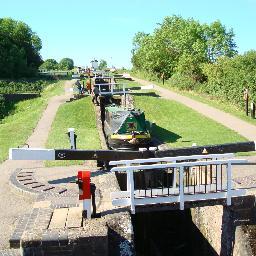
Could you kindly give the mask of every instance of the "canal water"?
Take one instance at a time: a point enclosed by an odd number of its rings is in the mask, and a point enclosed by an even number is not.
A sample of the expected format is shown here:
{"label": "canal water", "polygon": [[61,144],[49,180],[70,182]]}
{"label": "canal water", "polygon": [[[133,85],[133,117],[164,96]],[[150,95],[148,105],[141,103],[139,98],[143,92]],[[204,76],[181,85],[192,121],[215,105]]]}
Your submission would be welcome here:
{"label": "canal water", "polygon": [[194,224],[191,218],[190,210],[179,211],[181,210],[176,210],[174,211],[151,212],[147,213],[136,213],[133,217],[133,224],[135,239],[136,255],[139,256],[194,256],[202,255],[213,256],[217,255],[213,249]]}
{"label": "canal water", "polygon": [[[160,211],[139,213],[137,212],[132,217],[135,240],[136,256],[194,256],[213,256],[217,255],[215,251],[194,224],[191,216],[190,209],[182,211],[178,210]],[[145,176],[141,175],[141,172],[135,172],[134,177],[135,189],[145,189]],[[158,187],[160,183],[166,185],[164,179],[163,181],[161,171],[156,176],[154,171],[150,177],[150,181],[151,187]],[[126,191],[126,173],[116,173],[117,179],[121,190]]]}

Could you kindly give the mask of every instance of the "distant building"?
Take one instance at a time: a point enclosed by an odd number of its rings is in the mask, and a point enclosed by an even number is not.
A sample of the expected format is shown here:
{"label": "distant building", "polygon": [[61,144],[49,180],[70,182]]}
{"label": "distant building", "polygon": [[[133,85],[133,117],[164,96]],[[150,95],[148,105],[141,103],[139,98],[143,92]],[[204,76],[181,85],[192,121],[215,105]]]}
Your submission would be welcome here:
{"label": "distant building", "polygon": [[97,70],[99,65],[98,60],[95,59],[91,61],[91,66],[93,70]]}

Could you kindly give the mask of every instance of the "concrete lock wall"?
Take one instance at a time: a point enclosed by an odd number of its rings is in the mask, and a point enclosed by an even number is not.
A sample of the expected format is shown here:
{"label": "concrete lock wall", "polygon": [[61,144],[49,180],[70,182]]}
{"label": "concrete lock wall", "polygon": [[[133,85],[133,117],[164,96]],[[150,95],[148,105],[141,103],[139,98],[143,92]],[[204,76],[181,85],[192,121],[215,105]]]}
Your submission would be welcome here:
{"label": "concrete lock wall", "polygon": [[191,213],[192,219],[194,223],[203,235],[208,241],[217,255],[226,255],[243,256],[256,255],[253,253],[253,249],[250,242],[250,232],[248,232],[249,226],[247,226],[248,221],[250,222],[252,218],[251,214],[255,214],[255,210],[253,208],[243,209],[233,209],[235,208],[219,205],[215,206],[200,207],[191,209]]}

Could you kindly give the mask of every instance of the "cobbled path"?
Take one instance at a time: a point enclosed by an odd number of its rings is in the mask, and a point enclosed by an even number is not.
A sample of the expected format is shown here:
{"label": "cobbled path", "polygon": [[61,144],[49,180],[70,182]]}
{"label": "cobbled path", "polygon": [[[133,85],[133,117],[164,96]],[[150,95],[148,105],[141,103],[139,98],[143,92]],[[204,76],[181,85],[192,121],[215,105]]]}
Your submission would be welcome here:
{"label": "cobbled path", "polygon": [[[15,228],[17,221],[19,217],[30,211],[36,198],[34,198],[23,196],[15,191],[9,181],[11,174],[18,168],[32,168],[43,167],[43,161],[13,161],[7,160],[0,165],[1,180],[0,191],[0,255],[16,255],[16,251],[9,251],[9,240]],[[48,137],[48,134],[51,128],[51,125],[54,119],[59,106],[69,99],[72,96],[69,89],[72,87],[73,81],[65,81],[65,93],[59,96],[55,96],[50,99],[47,106],[32,135],[28,139],[26,143],[30,145],[30,147],[44,147]]]}

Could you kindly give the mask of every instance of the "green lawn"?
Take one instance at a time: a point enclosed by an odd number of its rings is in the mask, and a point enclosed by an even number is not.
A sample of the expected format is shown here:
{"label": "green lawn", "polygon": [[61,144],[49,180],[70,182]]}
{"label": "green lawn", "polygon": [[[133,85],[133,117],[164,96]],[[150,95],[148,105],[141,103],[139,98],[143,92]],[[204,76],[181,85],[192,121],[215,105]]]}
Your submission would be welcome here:
{"label": "green lawn", "polygon": [[166,143],[171,147],[183,147],[192,146],[192,142],[200,145],[221,144],[225,143],[247,141],[246,139],[235,132],[212,120],[203,116],[187,107],[174,101],[172,101],[161,99],[151,92],[149,96],[135,96],[135,103],[137,107],[145,111],[146,117],[149,120],[156,123],[156,127],[154,130],[153,135],[157,137],[162,141]]}
{"label": "green lawn", "polygon": [[[207,145],[228,143],[235,142],[246,141],[248,140],[235,132],[218,123],[179,103],[172,101],[159,98],[157,94],[152,90],[142,90],[138,91],[136,89],[133,93],[141,95],[134,97],[136,107],[145,111],[146,117],[149,121],[157,123],[153,132],[155,137],[157,137],[162,141],[166,143],[171,147],[183,147],[192,146],[192,142],[198,145]],[[140,87],[140,85],[135,82],[125,81],[128,85],[128,87]],[[247,156],[250,153],[246,153]]]}
{"label": "green lawn", "polygon": [[[100,141],[96,125],[96,120],[94,108],[90,97],[85,98],[68,103],[66,103],[60,107],[57,113],[50,132],[47,143],[46,148],[56,148],[61,149],[66,148],[70,148],[70,144],[68,139],[67,132],[68,128],[74,128],[77,135],[77,149],[100,149]],[[47,161],[45,165],[49,166],[70,165],[83,163],[83,161]]]}
{"label": "green lawn", "polygon": [[40,118],[42,113],[45,108],[50,97],[61,94],[64,90],[63,81],[53,84],[49,85],[44,91],[39,98],[23,101],[16,104],[11,114],[3,119],[0,124],[0,162],[4,161],[7,157],[9,148],[14,147],[22,146],[33,131],[37,124]]}

